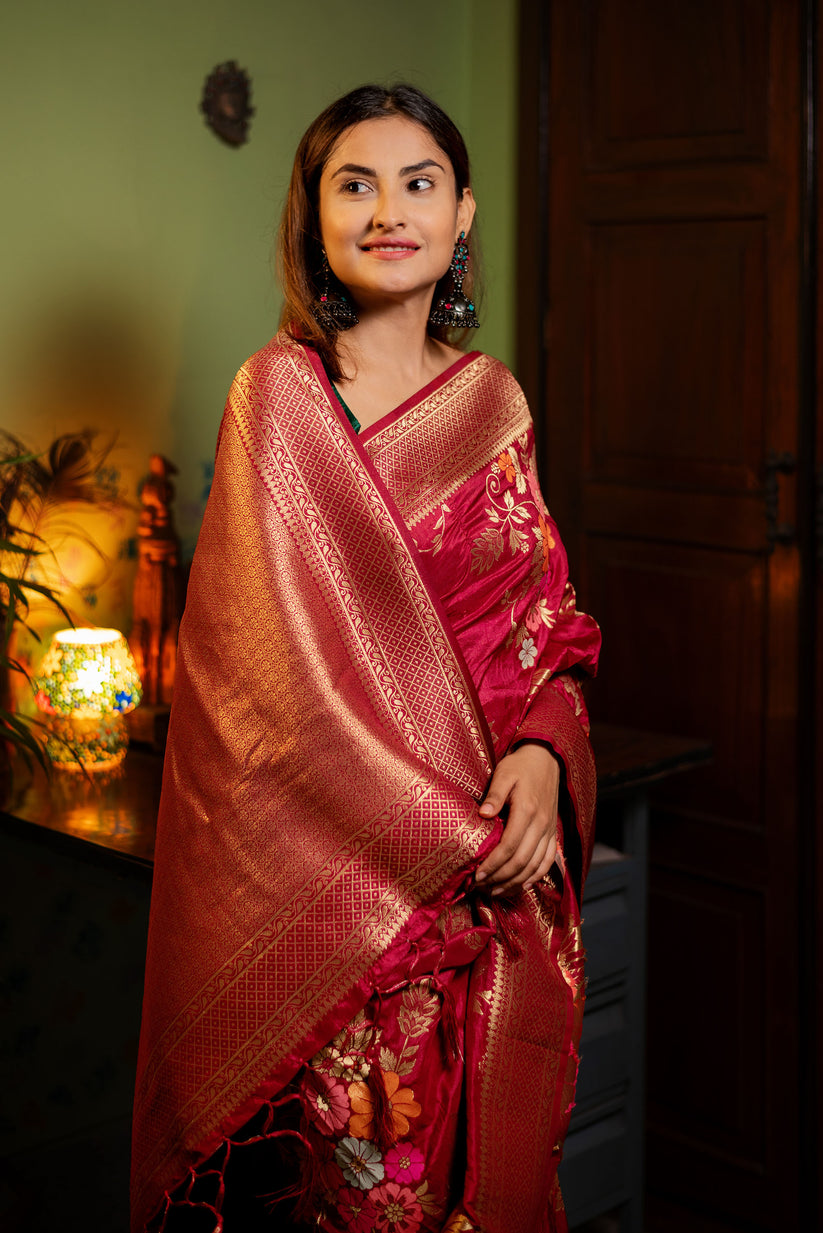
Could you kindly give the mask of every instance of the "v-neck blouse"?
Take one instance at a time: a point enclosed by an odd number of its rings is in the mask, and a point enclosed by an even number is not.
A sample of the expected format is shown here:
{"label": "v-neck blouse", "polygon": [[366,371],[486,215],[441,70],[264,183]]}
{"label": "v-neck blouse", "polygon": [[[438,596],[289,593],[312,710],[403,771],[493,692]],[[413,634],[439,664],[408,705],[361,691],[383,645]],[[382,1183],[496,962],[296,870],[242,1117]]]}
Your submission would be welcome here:
{"label": "v-neck blouse", "polygon": [[[364,430],[354,414],[346,403],[330,375],[327,367],[317,352],[314,354],[322,369],[330,388],[344,412],[356,435],[375,434],[402,415],[409,407],[421,401],[450,379],[460,369],[479,356],[481,352],[473,350],[461,354],[444,370],[419,390],[415,392],[395,408],[384,415]],[[307,354],[311,355],[313,349],[305,347]]]}
{"label": "v-neck blouse", "polygon": [[345,413],[355,433],[359,434],[361,430],[361,425],[343,398],[332,377],[327,365],[323,361],[323,367],[332,390]]}

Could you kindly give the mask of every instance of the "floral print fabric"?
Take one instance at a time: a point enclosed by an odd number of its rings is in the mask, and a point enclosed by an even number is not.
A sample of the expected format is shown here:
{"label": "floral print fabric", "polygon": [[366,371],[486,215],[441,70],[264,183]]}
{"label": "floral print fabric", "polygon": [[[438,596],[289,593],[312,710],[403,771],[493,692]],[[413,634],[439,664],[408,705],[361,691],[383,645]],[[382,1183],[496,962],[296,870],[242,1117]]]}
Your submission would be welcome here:
{"label": "floral print fabric", "polygon": [[[558,674],[574,665],[593,666],[600,637],[593,620],[576,610],[575,592],[568,581],[566,554],[541,493],[535,468],[533,430],[529,428],[493,459],[455,494],[412,528],[415,543],[427,563],[434,586],[442,598],[448,617],[482,702],[499,757],[506,752],[523,717],[517,699],[523,695],[512,689],[513,675],[524,675],[536,690],[550,674]],[[587,652],[581,660],[581,645]]]}
{"label": "floral print fabric", "polygon": [[472,1228],[457,1210],[463,1182],[459,1173],[465,1130],[463,1099],[463,1040],[468,1007],[470,965],[487,943],[494,929],[462,900],[447,906],[425,934],[411,945],[386,987],[378,989],[366,1007],[312,1058],[293,1086],[304,1109],[303,1133],[320,1175],[311,1197],[310,1223],[332,1233],[440,1233],[452,1217],[458,1221],[453,1228]]}

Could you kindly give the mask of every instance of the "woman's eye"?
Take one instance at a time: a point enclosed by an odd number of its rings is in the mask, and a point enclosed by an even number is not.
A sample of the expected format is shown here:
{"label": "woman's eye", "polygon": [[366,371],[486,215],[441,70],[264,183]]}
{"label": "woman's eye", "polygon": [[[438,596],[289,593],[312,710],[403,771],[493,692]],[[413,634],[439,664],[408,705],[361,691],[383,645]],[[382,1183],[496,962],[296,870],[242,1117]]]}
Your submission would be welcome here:
{"label": "woman's eye", "polygon": [[433,181],[427,177],[416,177],[410,181],[408,186],[411,191],[418,192],[426,189],[432,187]]}

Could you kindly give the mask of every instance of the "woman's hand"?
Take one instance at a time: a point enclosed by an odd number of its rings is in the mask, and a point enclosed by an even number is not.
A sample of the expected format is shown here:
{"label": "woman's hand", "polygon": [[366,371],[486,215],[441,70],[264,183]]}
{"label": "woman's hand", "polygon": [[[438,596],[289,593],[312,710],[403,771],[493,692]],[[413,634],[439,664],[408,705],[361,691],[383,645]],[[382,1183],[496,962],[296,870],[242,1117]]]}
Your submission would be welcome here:
{"label": "woman's hand", "polygon": [[527,888],[547,874],[555,860],[557,851],[556,835],[559,781],[559,763],[547,745],[527,740],[511,753],[503,757],[496,768],[480,812],[485,817],[495,816],[508,803],[508,814],[502,839],[477,870],[475,881],[497,895],[520,887]]}

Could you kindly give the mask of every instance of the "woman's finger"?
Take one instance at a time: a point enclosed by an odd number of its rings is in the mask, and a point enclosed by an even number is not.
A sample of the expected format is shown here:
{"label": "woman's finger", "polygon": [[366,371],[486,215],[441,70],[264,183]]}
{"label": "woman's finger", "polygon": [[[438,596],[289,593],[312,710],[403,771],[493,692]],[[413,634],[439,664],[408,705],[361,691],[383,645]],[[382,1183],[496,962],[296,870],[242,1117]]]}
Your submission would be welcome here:
{"label": "woman's finger", "polygon": [[520,870],[515,868],[511,871],[500,871],[499,878],[494,884],[493,894],[503,893],[510,890],[533,883],[544,861],[550,842],[550,836],[542,834],[527,861]]}
{"label": "woman's finger", "polygon": [[534,874],[530,876],[524,884],[524,889],[527,889],[544,879],[550,871],[556,860],[557,856],[557,840],[556,834],[551,837],[538,867]]}
{"label": "woman's finger", "polygon": [[556,840],[554,832],[550,833],[543,829],[534,845],[528,852],[524,862],[512,861],[508,867],[503,867],[489,885],[493,894],[503,893],[514,889],[533,885],[553,864],[556,852]]}
{"label": "woman's finger", "polygon": [[485,797],[478,811],[485,817],[492,817],[498,814],[505,805],[516,782],[516,776],[507,768],[505,760],[498,764],[494,773]]}
{"label": "woman's finger", "polygon": [[500,814],[506,805],[510,805],[502,836],[495,848],[488,855],[475,873],[475,882],[482,882],[493,874],[515,854],[520,840],[518,811],[512,809],[511,804],[517,782],[515,774],[506,768],[506,761],[502,760],[495,771],[486,796],[480,808],[480,813],[490,817]]}
{"label": "woman's finger", "polygon": [[[477,871],[476,881],[490,880],[497,881],[501,876],[501,870],[513,863],[519,868],[526,862],[533,849],[528,847],[526,837],[533,820],[535,809],[534,804],[525,802],[523,793],[518,791],[518,786],[515,782],[508,798],[509,809],[503,834],[499,842]],[[523,849],[524,840],[527,846]]]}
{"label": "woman's finger", "polygon": [[524,837],[519,828],[509,821],[498,844],[479,867],[475,876],[477,882],[489,881],[495,883],[509,875],[512,870],[523,868],[529,855],[521,853],[521,846]]}
{"label": "woman's finger", "polygon": [[[551,832],[545,810],[530,799],[526,804],[513,793],[510,803],[510,816],[501,842],[487,860],[491,863],[488,874],[490,883],[497,885],[515,878],[521,882],[535,860],[539,846]],[[496,856],[496,867],[491,867]]]}
{"label": "woman's finger", "polygon": [[556,805],[559,774],[556,758],[545,746],[527,742],[501,760],[493,775],[486,798],[479,811],[486,816],[492,816],[508,804],[508,812],[502,837],[480,866],[475,875],[476,882],[502,887],[522,884],[534,870],[538,861],[538,849],[547,836],[553,835],[556,825]]}

